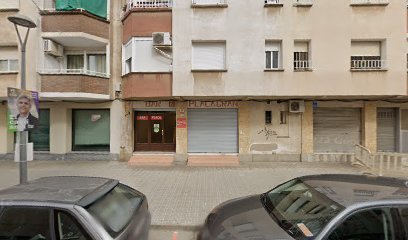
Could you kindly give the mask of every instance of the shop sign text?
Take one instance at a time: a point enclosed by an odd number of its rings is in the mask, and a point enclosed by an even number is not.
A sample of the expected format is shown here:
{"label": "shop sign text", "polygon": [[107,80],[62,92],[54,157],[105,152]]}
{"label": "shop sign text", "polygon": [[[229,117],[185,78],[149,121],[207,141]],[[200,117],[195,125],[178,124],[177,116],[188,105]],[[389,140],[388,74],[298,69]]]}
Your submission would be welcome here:
{"label": "shop sign text", "polygon": [[188,107],[191,108],[238,108],[239,106],[237,101],[189,101],[188,103]]}

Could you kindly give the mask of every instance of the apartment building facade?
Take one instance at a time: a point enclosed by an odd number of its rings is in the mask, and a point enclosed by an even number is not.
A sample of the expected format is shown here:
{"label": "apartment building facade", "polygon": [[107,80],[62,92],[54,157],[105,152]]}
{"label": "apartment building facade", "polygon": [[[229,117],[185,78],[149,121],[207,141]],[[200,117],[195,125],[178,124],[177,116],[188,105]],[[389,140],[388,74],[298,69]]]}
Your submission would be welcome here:
{"label": "apartment building facade", "polygon": [[[146,162],[145,155],[164,156],[171,162],[184,163],[217,162],[235,163],[239,161],[298,161],[333,160],[339,157],[349,159],[354,153],[356,143],[373,152],[408,152],[408,112],[406,51],[407,13],[405,1],[374,0],[370,1],[346,0],[331,2],[319,0],[281,0],[237,1],[215,0],[96,1],[94,6],[75,6],[73,10],[59,6],[57,1],[20,2],[19,11],[35,19],[39,26],[28,40],[35,46],[29,54],[34,64],[29,64],[31,89],[40,91],[42,116],[50,116],[43,124],[48,127],[49,146],[38,153],[44,156],[67,158],[88,155],[95,157]],[[1,55],[9,54],[9,59],[17,59],[18,46],[13,27],[5,19],[13,10],[1,11],[1,19],[8,27],[2,35],[7,36],[0,45]],[[1,136],[6,136],[7,142],[0,150],[0,154],[11,153],[13,148],[13,135],[1,124]],[[3,93],[7,85],[18,86],[18,71],[0,75],[4,79]],[[55,53],[44,51],[45,44],[55,44]],[[47,139],[46,127],[41,136],[32,139]],[[3,103],[0,114],[6,115],[6,107]],[[106,14],[100,14],[101,6],[106,6]]]}

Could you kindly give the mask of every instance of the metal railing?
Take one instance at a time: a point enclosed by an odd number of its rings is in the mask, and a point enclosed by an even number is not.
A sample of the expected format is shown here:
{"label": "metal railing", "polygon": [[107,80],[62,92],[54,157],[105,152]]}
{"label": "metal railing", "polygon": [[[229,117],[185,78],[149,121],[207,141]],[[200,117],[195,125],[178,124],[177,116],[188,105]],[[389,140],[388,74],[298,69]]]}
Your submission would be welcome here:
{"label": "metal railing", "polygon": [[265,4],[268,5],[279,5],[283,4],[284,0],[265,0]]}
{"label": "metal railing", "polygon": [[192,4],[195,5],[218,5],[218,4],[222,5],[227,4],[227,0],[192,0]]}
{"label": "metal railing", "polygon": [[386,64],[386,61],[384,60],[351,60],[351,69],[381,69],[385,68]]}
{"label": "metal railing", "polygon": [[389,0],[351,0],[351,4],[358,5],[369,5],[373,4],[376,5],[381,4],[379,5],[384,4],[388,4],[389,2]]}
{"label": "metal railing", "polygon": [[313,4],[313,0],[294,0],[294,4],[297,5],[311,5]]}
{"label": "metal railing", "polygon": [[65,74],[80,75],[84,75],[100,77],[109,78],[109,75],[106,73],[99,72],[83,69],[43,69],[39,70],[39,73],[44,74],[53,74],[51,75],[60,74]]}
{"label": "metal railing", "polygon": [[137,0],[128,0],[127,6],[127,10],[130,10],[134,8],[172,8],[173,4],[173,0],[143,0],[145,1]]}
{"label": "metal railing", "polygon": [[306,70],[311,68],[311,61],[307,60],[301,60],[303,61],[297,60],[295,61],[294,62],[294,69],[297,70]]}

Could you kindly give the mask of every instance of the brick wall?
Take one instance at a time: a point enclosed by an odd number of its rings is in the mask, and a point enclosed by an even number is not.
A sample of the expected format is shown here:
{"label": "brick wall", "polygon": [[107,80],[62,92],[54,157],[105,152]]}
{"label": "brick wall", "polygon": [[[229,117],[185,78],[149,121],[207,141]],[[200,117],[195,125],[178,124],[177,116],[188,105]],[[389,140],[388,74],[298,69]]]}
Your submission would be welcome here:
{"label": "brick wall", "polygon": [[109,79],[105,78],[96,77],[83,75],[41,75],[41,92],[79,92],[86,93],[105,94],[109,94]]}
{"label": "brick wall", "polygon": [[132,73],[123,77],[122,86],[122,93],[124,99],[136,98],[145,97],[168,97],[172,96],[172,73]]}
{"label": "brick wall", "polygon": [[132,36],[141,37],[151,37],[153,32],[172,32],[172,13],[170,9],[166,11],[131,11],[123,21],[123,43],[126,43]]}
{"label": "brick wall", "polygon": [[82,32],[107,39],[109,39],[109,22],[99,19],[87,13],[83,12],[60,12],[43,14],[42,19],[42,32]]}

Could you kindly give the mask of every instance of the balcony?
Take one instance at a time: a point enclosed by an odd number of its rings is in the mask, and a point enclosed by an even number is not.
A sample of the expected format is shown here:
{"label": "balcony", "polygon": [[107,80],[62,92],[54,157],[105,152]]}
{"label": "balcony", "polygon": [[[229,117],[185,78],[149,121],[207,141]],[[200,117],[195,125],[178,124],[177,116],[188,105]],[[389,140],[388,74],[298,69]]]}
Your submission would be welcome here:
{"label": "balcony", "polygon": [[68,93],[85,93],[98,94],[109,95],[109,79],[106,74],[89,71],[86,71],[82,69],[43,69],[38,71],[41,76],[41,92]]}
{"label": "balcony", "polygon": [[283,6],[284,0],[265,0],[264,2],[264,6],[267,7],[279,7]]}
{"label": "balcony", "polygon": [[353,6],[378,6],[387,5],[389,4],[389,0],[351,0],[350,5]]}
{"label": "balcony", "polygon": [[122,92],[124,100],[125,99],[150,98],[163,98],[172,96],[172,73],[130,73],[124,76],[123,75],[122,86]]}
{"label": "balcony", "polygon": [[313,4],[313,0],[294,0],[294,4],[293,5],[297,7],[311,7]]}
{"label": "balcony", "polygon": [[171,0],[147,0],[143,1],[137,0],[129,0],[127,4],[126,11],[129,11],[135,9],[166,9],[170,8],[170,10],[173,6],[173,1]]}
{"label": "balcony", "polygon": [[211,7],[218,7],[223,8],[228,7],[228,5],[227,0],[192,0],[192,7],[204,7],[202,8]]}
{"label": "balcony", "polygon": [[311,71],[312,62],[309,60],[297,60],[295,61],[294,62],[294,70],[297,71]]}
{"label": "balcony", "polygon": [[371,71],[386,70],[386,61],[384,60],[351,60],[351,70],[354,71]]}

